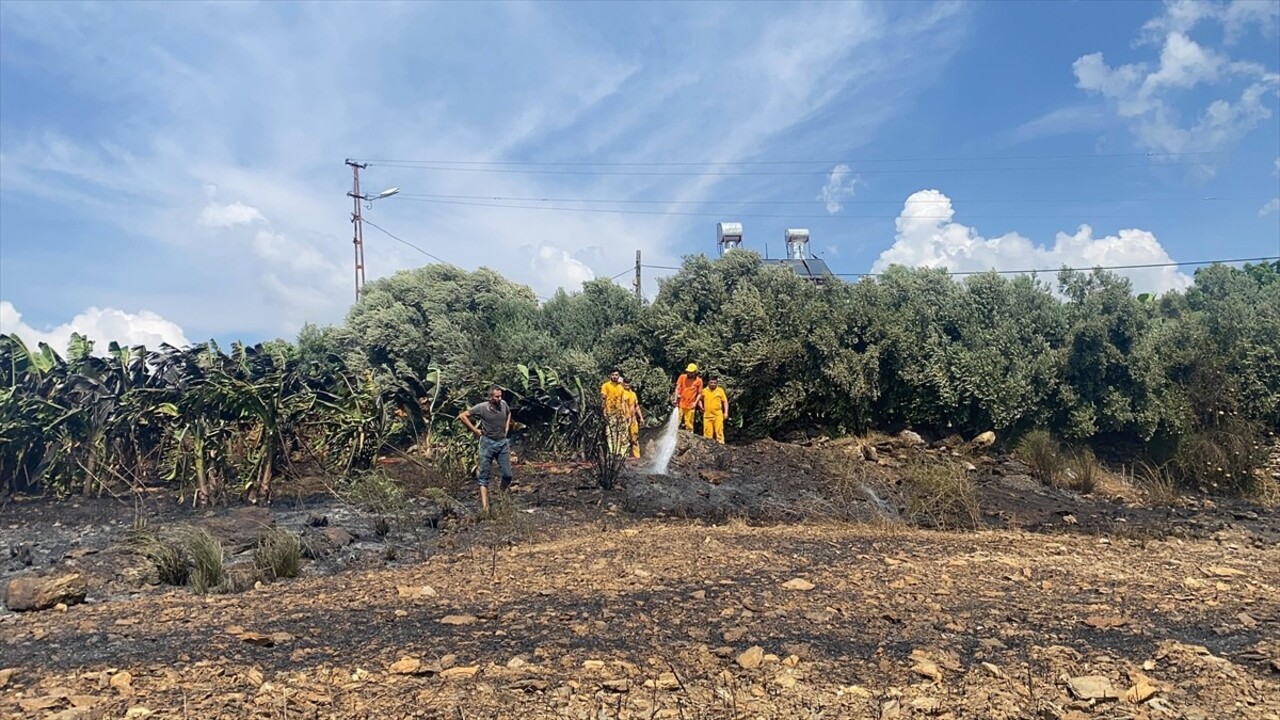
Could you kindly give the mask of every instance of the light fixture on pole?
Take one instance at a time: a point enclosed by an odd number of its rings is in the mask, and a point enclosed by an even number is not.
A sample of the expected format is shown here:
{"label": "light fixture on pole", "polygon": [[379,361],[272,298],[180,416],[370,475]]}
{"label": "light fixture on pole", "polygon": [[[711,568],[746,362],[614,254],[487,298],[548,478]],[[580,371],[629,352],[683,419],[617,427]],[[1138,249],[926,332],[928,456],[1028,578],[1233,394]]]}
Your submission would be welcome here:
{"label": "light fixture on pole", "polygon": [[395,187],[387,189],[376,195],[366,195],[360,193],[360,184],[359,171],[367,167],[367,163],[359,163],[348,158],[344,163],[353,168],[353,183],[352,190],[346,194],[353,199],[353,211],[352,215],[355,276],[355,292],[356,302],[360,299],[365,278],[365,269],[363,249],[363,230],[360,204],[362,200],[367,203],[392,196],[398,193],[399,189]]}

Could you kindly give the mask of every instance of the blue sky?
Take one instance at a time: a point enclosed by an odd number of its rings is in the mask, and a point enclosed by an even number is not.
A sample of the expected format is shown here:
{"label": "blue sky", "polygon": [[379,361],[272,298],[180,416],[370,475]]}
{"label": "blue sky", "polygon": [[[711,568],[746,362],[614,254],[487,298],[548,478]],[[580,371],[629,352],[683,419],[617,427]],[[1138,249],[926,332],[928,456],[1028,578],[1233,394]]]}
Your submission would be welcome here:
{"label": "blue sky", "polygon": [[[546,295],[628,270],[638,248],[650,265],[673,265],[688,253],[713,253],[716,221],[742,220],[748,247],[777,254],[786,227],[809,227],[813,250],[840,273],[865,273],[895,262],[969,270],[1136,264],[1280,254],[1280,2],[1239,0],[1220,3],[1093,2],[684,4],[550,3],[0,3],[0,330],[61,345],[69,331],[144,343],[292,337],[303,322],[340,322],[352,298],[347,157],[374,160],[363,176],[366,191],[398,186],[402,194],[373,204],[366,217],[403,239],[463,267],[490,266]],[[367,227],[366,256],[371,278],[429,261],[422,254]],[[1191,268],[1129,270],[1139,291],[1183,287]],[[663,271],[648,270],[647,292]]]}

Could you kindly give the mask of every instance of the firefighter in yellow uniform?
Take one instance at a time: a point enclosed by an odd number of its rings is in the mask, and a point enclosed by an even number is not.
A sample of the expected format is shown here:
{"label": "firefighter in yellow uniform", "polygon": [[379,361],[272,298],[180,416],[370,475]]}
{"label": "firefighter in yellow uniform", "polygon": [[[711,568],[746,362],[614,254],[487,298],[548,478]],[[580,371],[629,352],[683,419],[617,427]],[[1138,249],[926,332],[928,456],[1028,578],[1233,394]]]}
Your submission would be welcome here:
{"label": "firefighter in yellow uniform", "polygon": [[641,449],[639,441],[639,430],[644,421],[643,413],[639,403],[637,394],[634,390],[630,381],[624,378],[623,382],[624,390],[623,398],[625,411],[625,415],[629,422],[629,433],[632,458],[641,458]]}
{"label": "firefighter in yellow uniform", "polygon": [[625,454],[627,447],[627,430],[628,418],[626,412],[625,392],[620,371],[614,368],[608,380],[601,385],[601,396],[605,425],[606,439],[610,454],[617,456],[621,456]]}
{"label": "firefighter in yellow uniform", "polygon": [[693,431],[695,411],[699,403],[703,384],[701,378],[697,375],[698,367],[692,363],[687,366],[685,373],[681,374],[678,378],[674,395],[674,404],[679,408],[681,423],[685,430]]}
{"label": "firefighter in yellow uniform", "polygon": [[706,388],[701,391],[700,404],[703,415],[703,434],[705,438],[716,440],[723,445],[725,441],[724,426],[729,413],[729,404],[724,389],[718,386],[717,378],[709,376]]}

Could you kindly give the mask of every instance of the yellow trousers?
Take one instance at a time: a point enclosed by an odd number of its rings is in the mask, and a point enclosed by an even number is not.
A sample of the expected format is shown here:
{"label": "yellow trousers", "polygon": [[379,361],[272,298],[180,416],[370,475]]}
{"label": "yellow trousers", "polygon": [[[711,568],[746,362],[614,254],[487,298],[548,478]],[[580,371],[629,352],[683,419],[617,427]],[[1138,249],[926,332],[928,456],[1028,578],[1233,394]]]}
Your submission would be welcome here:
{"label": "yellow trousers", "polygon": [[637,458],[641,458],[641,449],[639,441],[639,426],[638,422],[633,421],[630,426],[630,434],[632,457]]}
{"label": "yellow trousers", "polygon": [[681,423],[685,430],[690,431],[694,431],[694,420],[695,408],[680,408]]}
{"label": "yellow trousers", "polygon": [[606,437],[609,454],[615,456],[623,456],[627,454],[629,439],[628,422],[625,417],[610,414],[606,416]]}
{"label": "yellow trousers", "polygon": [[714,439],[723,445],[725,441],[724,432],[724,415],[713,416],[704,414],[703,425],[703,437],[709,439]]}

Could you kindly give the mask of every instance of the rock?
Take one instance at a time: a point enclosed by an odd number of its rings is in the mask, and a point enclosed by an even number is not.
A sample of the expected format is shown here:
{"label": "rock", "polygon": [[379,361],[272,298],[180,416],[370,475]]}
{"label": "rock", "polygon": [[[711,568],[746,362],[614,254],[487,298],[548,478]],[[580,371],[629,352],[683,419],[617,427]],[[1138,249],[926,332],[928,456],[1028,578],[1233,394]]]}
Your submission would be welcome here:
{"label": "rock", "polygon": [[747,634],[747,629],[741,626],[736,626],[723,631],[724,641],[728,643],[735,643]]}
{"label": "rock", "polygon": [[1246,575],[1246,573],[1238,569],[1221,566],[1211,566],[1204,569],[1208,575],[1216,577],[1236,577]]}
{"label": "rock", "polygon": [[622,693],[629,692],[631,685],[629,680],[625,679],[618,680],[606,680],[601,683],[602,688],[611,692]]}
{"label": "rock", "polygon": [[924,440],[922,436],[915,432],[910,430],[904,430],[897,435],[899,441],[908,446],[921,447],[926,446],[928,443]]}
{"label": "rock", "polygon": [[801,578],[796,578],[786,582],[782,586],[784,589],[796,591],[808,591],[814,589],[815,585],[811,582]]}
{"label": "rock", "polygon": [[1068,680],[1068,688],[1074,697],[1081,700],[1114,700],[1119,699],[1119,695],[1108,678],[1104,676],[1095,675],[1073,677]]}
{"label": "rock", "polygon": [[921,697],[912,700],[910,704],[912,708],[926,715],[938,715],[941,711],[941,704],[937,699],[929,697]]}
{"label": "rock", "polygon": [[129,708],[125,713],[124,717],[128,720],[132,720],[140,718],[147,718],[155,713],[151,710],[143,706],[135,706]]}
{"label": "rock", "polygon": [[664,690],[674,690],[680,688],[680,683],[677,677],[671,671],[660,675],[654,682],[656,688]]}
{"label": "rock", "polygon": [[1134,684],[1126,691],[1125,696],[1126,701],[1132,704],[1141,704],[1149,700],[1157,694],[1158,690],[1150,681],[1150,679],[1140,673],[1135,673],[1130,677]]}
{"label": "rock", "polygon": [[122,697],[132,697],[134,693],[132,686],[132,681],[133,677],[129,671],[122,671],[112,675],[109,681],[109,686],[117,691]]}
{"label": "rock", "polygon": [[424,585],[422,586],[401,586],[397,587],[397,595],[401,598],[413,600],[417,600],[434,597],[439,593],[430,586]]}
{"label": "rock", "polygon": [[445,680],[450,680],[470,678],[474,676],[479,672],[479,665],[461,666],[448,668],[440,673],[440,677]]}
{"label": "rock", "polygon": [[0,690],[7,686],[16,672],[16,668],[7,668],[5,669],[0,669]]}
{"label": "rock", "polygon": [[1083,622],[1087,625],[1094,628],[1103,629],[1122,627],[1130,623],[1129,619],[1119,616],[1090,616]]}
{"label": "rock", "polygon": [[457,626],[473,624],[478,621],[477,617],[469,615],[447,615],[440,620],[441,624]]}
{"label": "rock", "polygon": [[706,599],[706,591],[704,590],[693,591],[690,596],[692,600],[698,601],[702,601]]}
{"label": "rock", "polygon": [[864,459],[871,462],[875,462],[879,460],[878,451],[876,447],[872,445],[861,445],[861,452]]}
{"label": "rock", "polygon": [[356,538],[351,532],[339,527],[326,527],[321,530],[321,535],[333,546],[339,548],[352,544]]}
{"label": "rock", "polygon": [[48,577],[17,577],[10,581],[5,592],[5,606],[12,611],[36,611],[52,609],[60,603],[70,606],[84,602],[87,592],[87,584],[79,572],[65,575]]}
{"label": "rock", "polygon": [[986,431],[975,437],[972,443],[974,448],[988,448],[995,444],[996,436],[993,431]]}
{"label": "rock", "polygon": [[976,472],[977,468],[972,462],[966,462],[962,464],[967,472]]}
{"label": "rock", "polygon": [[924,659],[918,659],[916,663],[911,667],[911,671],[918,675],[929,679],[935,682],[940,682],[942,679],[942,674],[937,664],[930,660]]}
{"label": "rock", "polygon": [[248,644],[260,647],[271,647],[275,645],[275,639],[270,635],[249,631],[244,631],[234,635],[239,639]]}
{"label": "rock", "polygon": [[762,647],[758,646],[753,646],[738,656],[737,661],[740,667],[748,670],[752,670],[760,667],[764,657],[764,652]]}
{"label": "rock", "polygon": [[600,660],[588,660],[583,662],[583,669],[589,671],[598,671],[604,669],[605,663]]}
{"label": "rock", "polygon": [[798,681],[794,674],[787,672],[781,672],[775,678],[775,683],[780,686],[786,689],[794,688]]}
{"label": "rock", "polygon": [[699,474],[702,479],[713,485],[718,485],[730,477],[730,472],[719,470],[702,470]]}
{"label": "rock", "polygon": [[389,666],[388,671],[394,674],[411,675],[420,674],[423,666],[422,662],[416,658],[405,656]]}
{"label": "rock", "polygon": [[197,525],[206,530],[219,539],[229,555],[235,555],[255,547],[261,538],[274,527],[274,519],[267,508],[259,506],[236,507],[224,515],[204,520]]}

